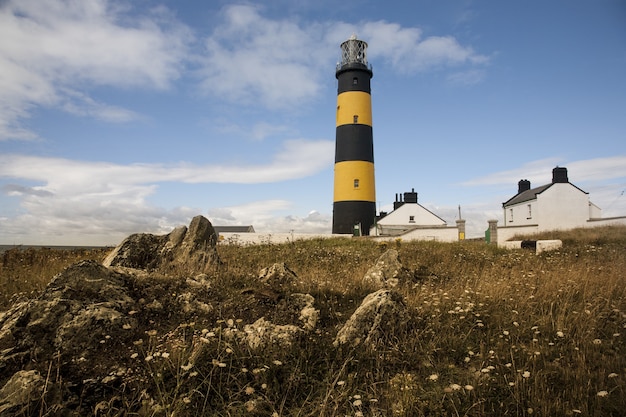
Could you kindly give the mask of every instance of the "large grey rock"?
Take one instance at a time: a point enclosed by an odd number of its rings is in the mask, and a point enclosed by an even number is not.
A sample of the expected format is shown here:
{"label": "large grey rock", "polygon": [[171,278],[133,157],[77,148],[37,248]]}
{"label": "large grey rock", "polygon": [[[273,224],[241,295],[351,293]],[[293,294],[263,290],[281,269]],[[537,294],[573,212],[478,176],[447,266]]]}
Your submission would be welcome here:
{"label": "large grey rock", "polygon": [[119,267],[146,270],[158,270],[168,273],[175,272],[188,273],[192,272],[199,273],[207,272],[220,263],[216,248],[217,235],[210,221],[202,216],[196,216],[192,220],[188,228],[184,226],[177,227],[167,235],[137,234],[130,235],[115,248],[103,261],[103,265],[109,267]]}
{"label": "large grey rock", "polygon": [[372,284],[379,288],[385,288],[394,287],[401,283],[407,281],[411,278],[411,274],[409,270],[403,266],[400,260],[398,251],[394,249],[389,249],[378,258],[376,264],[367,271],[363,278],[363,282],[367,284]]}
{"label": "large grey rock", "polygon": [[128,277],[106,268],[94,261],[83,261],[68,268],[53,279],[40,297],[15,306],[0,317],[0,368],[10,364],[26,363],[32,357],[51,357],[58,352],[68,358],[97,357],[100,346],[105,347],[101,341],[106,341],[114,334],[124,334],[123,328],[133,325],[134,320],[125,313],[132,309],[135,303],[128,293]]}
{"label": "large grey rock", "polygon": [[374,346],[386,336],[406,322],[406,309],[402,297],[398,294],[390,290],[382,289],[368,295],[344,325],[339,331],[333,343],[335,347],[346,344],[356,346],[361,344]]}

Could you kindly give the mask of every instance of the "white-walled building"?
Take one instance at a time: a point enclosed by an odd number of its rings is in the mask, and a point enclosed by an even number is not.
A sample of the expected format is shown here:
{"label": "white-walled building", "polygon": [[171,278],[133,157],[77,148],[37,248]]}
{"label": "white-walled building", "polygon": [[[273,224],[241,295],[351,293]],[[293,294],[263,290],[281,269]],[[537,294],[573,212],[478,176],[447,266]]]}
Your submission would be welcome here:
{"label": "white-walled building", "polygon": [[603,219],[600,208],[590,201],[589,193],[570,183],[568,177],[567,167],[555,167],[552,172],[553,176],[551,183],[533,188],[528,180],[520,180],[518,184],[518,193],[503,203],[503,214],[504,224],[497,226],[497,220],[490,221],[490,233],[497,233],[496,242],[502,242],[510,239],[516,235],[530,234],[552,230],[564,230],[582,227],[593,227],[614,224],[626,224],[626,217]]}
{"label": "white-walled building", "polygon": [[396,200],[394,203],[394,210],[389,213],[381,213],[370,230],[370,236],[378,240],[382,240],[390,238],[400,238],[404,240],[423,240],[456,241],[464,238],[465,228],[464,230],[465,222],[463,220],[457,221],[457,227],[449,227],[444,220],[418,203],[418,195],[413,188],[411,192],[406,192],[399,196],[396,193]]}
{"label": "white-walled building", "polygon": [[503,204],[504,216],[504,223],[503,227],[516,226],[537,225],[540,230],[568,229],[582,226],[589,220],[595,218],[601,218],[601,209],[590,201],[588,193],[569,182],[567,168],[563,167],[555,167],[553,171],[552,183],[532,188],[529,180],[521,180],[518,184],[518,193]]}

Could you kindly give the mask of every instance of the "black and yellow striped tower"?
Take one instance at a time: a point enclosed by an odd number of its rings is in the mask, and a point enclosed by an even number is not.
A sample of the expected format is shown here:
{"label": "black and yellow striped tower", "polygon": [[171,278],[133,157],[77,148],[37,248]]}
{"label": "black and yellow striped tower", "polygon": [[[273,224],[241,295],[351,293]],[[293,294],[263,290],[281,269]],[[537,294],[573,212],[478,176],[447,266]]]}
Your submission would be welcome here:
{"label": "black and yellow striped tower", "polygon": [[336,69],[336,77],[338,81],[338,89],[336,123],[336,143],[334,175],[333,233],[342,234],[353,234],[356,225],[360,226],[361,233],[367,236],[375,218],[375,184],[370,81],[373,75],[371,67],[367,61],[367,43],[353,36],[341,44],[342,58]]}

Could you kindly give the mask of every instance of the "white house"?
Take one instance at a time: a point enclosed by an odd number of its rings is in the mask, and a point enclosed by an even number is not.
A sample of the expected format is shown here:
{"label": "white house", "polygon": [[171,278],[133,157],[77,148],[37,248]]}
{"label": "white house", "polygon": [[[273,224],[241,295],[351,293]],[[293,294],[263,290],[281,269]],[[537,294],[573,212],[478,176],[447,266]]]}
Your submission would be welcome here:
{"label": "white house", "polygon": [[552,182],[532,189],[530,181],[523,179],[518,182],[518,193],[503,203],[503,212],[504,224],[493,230],[497,221],[490,221],[490,231],[497,233],[497,242],[506,241],[515,235],[528,234],[551,230],[565,230],[580,227],[591,227],[616,223],[623,223],[624,218],[602,219],[600,208],[590,201],[588,193],[569,182],[567,168],[557,166],[552,170],[553,175]]}
{"label": "white house", "polygon": [[515,226],[537,225],[540,230],[568,229],[583,226],[589,219],[601,217],[601,209],[590,201],[588,193],[569,182],[567,168],[563,167],[555,167],[553,171],[552,182],[532,189],[529,180],[521,180],[518,184],[518,193],[503,204],[504,214],[504,227]]}
{"label": "white house", "polygon": [[396,194],[396,200],[394,203],[394,210],[389,213],[381,212],[375,223],[370,230],[370,236],[377,240],[383,240],[386,238],[400,238],[404,240],[427,240],[456,241],[464,238],[464,228],[465,222],[462,221],[462,231],[457,220],[457,227],[449,227],[444,220],[418,203],[418,194],[412,188],[412,191],[403,193],[404,200]]}

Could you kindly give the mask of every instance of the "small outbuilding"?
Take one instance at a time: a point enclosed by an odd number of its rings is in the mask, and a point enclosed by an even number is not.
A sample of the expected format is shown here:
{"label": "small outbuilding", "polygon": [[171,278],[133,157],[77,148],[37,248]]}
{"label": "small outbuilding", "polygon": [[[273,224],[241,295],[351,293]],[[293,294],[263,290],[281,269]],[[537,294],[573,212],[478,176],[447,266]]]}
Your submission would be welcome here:
{"label": "small outbuilding", "polygon": [[464,239],[465,233],[465,220],[457,220],[457,227],[448,227],[446,221],[418,203],[418,194],[413,188],[411,191],[396,195],[393,211],[389,213],[381,212],[374,225],[370,230],[370,236],[374,236],[378,241],[382,238],[400,238],[404,240],[424,240],[455,241]]}

